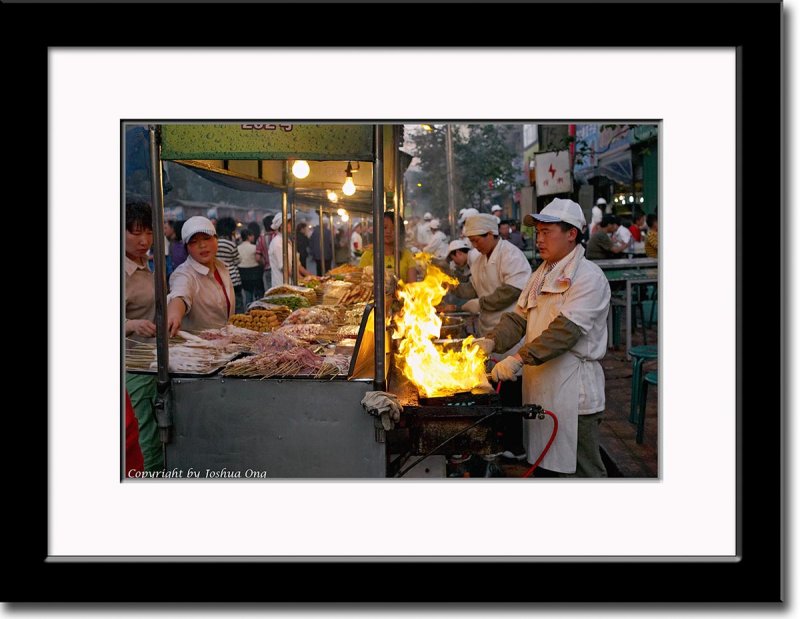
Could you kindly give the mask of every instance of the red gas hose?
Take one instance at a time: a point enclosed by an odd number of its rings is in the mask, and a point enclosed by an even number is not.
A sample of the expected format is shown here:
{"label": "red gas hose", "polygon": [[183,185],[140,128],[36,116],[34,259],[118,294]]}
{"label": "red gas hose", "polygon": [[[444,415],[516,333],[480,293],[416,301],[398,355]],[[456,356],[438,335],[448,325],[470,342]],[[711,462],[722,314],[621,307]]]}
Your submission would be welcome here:
{"label": "red gas hose", "polygon": [[[548,452],[556,436],[558,429],[558,420],[554,413],[550,411],[544,410],[544,414],[549,415],[553,420],[554,426],[549,439],[544,449],[536,461],[526,472],[522,477],[525,478],[530,477],[542,461]],[[499,381],[495,392],[499,394],[502,383],[502,381]]]}
{"label": "red gas hose", "polygon": [[539,457],[531,467],[523,476],[523,478],[530,477],[542,461],[548,452],[556,436],[558,429],[558,420],[554,413],[545,409],[543,414],[549,415],[553,420],[554,426],[550,437],[547,444]]}

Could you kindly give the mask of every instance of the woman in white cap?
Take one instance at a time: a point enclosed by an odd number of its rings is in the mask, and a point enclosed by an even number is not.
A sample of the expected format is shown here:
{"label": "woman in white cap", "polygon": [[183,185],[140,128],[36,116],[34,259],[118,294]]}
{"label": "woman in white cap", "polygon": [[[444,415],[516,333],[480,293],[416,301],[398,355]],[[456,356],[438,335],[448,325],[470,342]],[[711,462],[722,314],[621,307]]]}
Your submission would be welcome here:
{"label": "woman in white cap", "polygon": [[496,218],[489,214],[478,214],[467,218],[464,225],[464,232],[473,246],[481,255],[470,264],[471,275],[469,283],[459,285],[454,292],[458,297],[470,299],[461,307],[465,311],[480,314],[479,323],[479,334],[484,335],[490,332],[500,320],[504,312],[513,311],[514,306],[531,273],[531,267],[523,252],[507,241],[500,239]]}
{"label": "woman in white cap", "polygon": [[214,226],[208,218],[200,216],[193,216],[186,221],[182,230],[182,237],[189,255],[186,261],[173,272],[170,278],[170,290],[167,307],[168,328],[171,336],[176,334],[180,330],[197,330],[220,328],[226,325],[235,308],[235,299],[233,287],[227,267],[216,257],[218,246],[217,234]]}
{"label": "woman in white cap", "polygon": [[[610,288],[607,278],[598,266],[585,258],[580,236],[585,220],[580,205],[571,200],[556,198],[538,214],[526,216],[526,225],[536,225],[536,245],[544,261],[530,278],[512,312],[505,314],[492,332],[476,343],[487,353],[507,350],[524,337],[525,344],[514,354],[506,357],[493,368],[492,377],[497,381],[515,380],[521,370],[523,403],[537,403],[555,414],[558,420],[558,429],[553,444],[542,461],[538,476],[581,477],[603,477],[607,475],[599,450],[599,426],[605,406],[604,373],[599,361],[605,355],[607,344],[607,319],[610,302]],[[534,462],[543,452],[552,433],[553,421],[547,419],[523,421],[523,437],[529,462]]]}
{"label": "woman in white cap", "polygon": [[440,229],[440,220],[435,218],[430,221],[430,227],[432,235],[431,241],[423,248],[423,252],[428,253],[438,260],[443,260],[446,258],[448,251],[448,245],[447,236]]}
{"label": "woman in white cap", "polygon": [[283,251],[283,237],[281,230],[283,221],[282,214],[279,212],[273,219],[271,229],[277,233],[269,244],[268,254],[270,263],[272,270],[272,286],[274,287],[289,283],[289,274],[292,268],[293,260],[298,260],[298,273],[301,277],[309,275],[308,271],[300,263],[296,254],[293,250],[293,245],[291,241],[291,213],[288,214],[287,234],[289,234],[289,269],[284,278]]}

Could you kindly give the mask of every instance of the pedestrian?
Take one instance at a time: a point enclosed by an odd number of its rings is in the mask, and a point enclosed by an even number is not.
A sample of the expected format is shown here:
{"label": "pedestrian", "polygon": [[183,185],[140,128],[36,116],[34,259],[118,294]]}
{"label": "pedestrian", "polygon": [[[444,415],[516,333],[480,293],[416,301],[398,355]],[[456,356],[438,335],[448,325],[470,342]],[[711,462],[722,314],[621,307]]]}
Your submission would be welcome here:
{"label": "pedestrian", "polygon": [[315,262],[318,276],[324,275],[331,267],[331,262],[333,258],[333,249],[331,245],[331,230],[321,221],[319,226],[315,227],[310,238],[309,245],[309,249]]}
{"label": "pedestrian", "polygon": [[620,243],[616,243],[612,240],[614,234],[619,226],[619,221],[616,216],[605,214],[597,227],[597,231],[591,236],[586,246],[585,257],[590,260],[600,260],[614,258],[626,248]]}
{"label": "pedestrian", "polygon": [[263,269],[262,280],[264,292],[272,287],[272,279],[271,266],[269,260],[269,246],[274,236],[274,233],[271,227],[274,215],[268,214],[262,220],[264,231],[257,239],[256,244],[256,252],[255,256],[258,263]]}
{"label": "pedestrian", "polygon": [[[492,378],[497,381],[514,381],[521,372],[523,403],[538,404],[557,417],[559,429],[535,476],[578,477],[606,477],[607,473],[600,454],[599,427],[605,407],[605,378],[600,362],[607,348],[607,322],[611,295],[608,281],[601,269],[586,258],[578,237],[586,222],[580,205],[571,200],[556,198],[538,214],[529,215],[537,230],[536,246],[544,261],[529,279],[512,312],[505,313],[496,328],[484,338],[475,342],[486,352],[509,350],[523,336],[525,344],[514,354],[500,361],[492,370]],[[523,434],[528,461],[533,463],[543,453],[552,433],[553,423],[549,418],[524,421]]]}
{"label": "pedestrian", "polygon": [[362,226],[361,222],[357,222],[353,227],[350,238],[350,258],[354,261],[360,258],[364,248],[363,241],[361,234]]}
{"label": "pedestrian", "polygon": [[235,235],[237,227],[235,220],[230,217],[223,217],[218,220],[216,227],[218,238],[218,243],[217,258],[227,266],[234,290],[234,296],[236,300],[235,307],[235,313],[244,313],[242,287],[242,281],[238,266],[241,260],[235,240]]}
{"label": "pedestrian", "polygon": [[501,220],[498,230],[500,238],[509,242],[521,250],[524,250],[525,245],[521,235],[519,232],[514,232],[511,227],[512,223],[510,220]]}
{"label": "pedestrian", "polygon": [[658,217],[656,213],[647,214],[646,222],[648,227],[648,232],[645,238],[645,253],[647,257],[654,258],[658,258]]}
{"label": "pedestrian", "polygon": [[[287,231],[288,237],[288,250],[289,261],[288,268],[284,270],[283,242],[282,227],[283,221],[282,214],[279,213],[274,216],[271,226],[273,231],[276,233],[269,246],[269,259],[272,266],[272,287],[279,286],[290,283],[293,261],[297,258],[297,254],[293,250],[293,245],[291,239],[291,213],[288,213]],[[305,276],[309,275],[308,271],[298,262],[298,275]]]}
{"label": "pedestrian", "polygon": [[494,204],[491,208],[491,213],[495,218],[499,226],[501,222],[502,220],[501,216],[503,211],[502,207],[498,204]]}
{"label": "pedestrian", "polygon": [[242,302],[245,309],[249,304],[263,296],[262,274],[263,270],[256,260],[255,255],[256,248],[252,241],[254,237],[252,229],[248,227],[243,227],[240,232],[242,241],[237,248],[240,257],[240,261],[238,266],[242,282]]}

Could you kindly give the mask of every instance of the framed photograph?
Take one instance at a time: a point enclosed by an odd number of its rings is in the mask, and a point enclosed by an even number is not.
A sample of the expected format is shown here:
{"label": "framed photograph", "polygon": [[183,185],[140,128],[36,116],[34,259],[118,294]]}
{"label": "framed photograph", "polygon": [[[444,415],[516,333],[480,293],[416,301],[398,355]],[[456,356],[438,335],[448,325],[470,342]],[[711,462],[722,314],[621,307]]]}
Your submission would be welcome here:
{"label": "framed photograph", "polygon": [[[9,123],[9,141],[47,155],[47,188],[38,178],[22,185],[48,206],[48,327],[47,416],[10,415],[20,471],[13,478],[14,504],[6,598],[13,601],[380,602],[779,602],[784,599],[782,493],[781,339],[753,326],[756,316],[781,315],[780,244],[763,244],[757,297],[743,267],[752,252],[744,213],[756,207],[781,215],[782,4],[721,2],[705,4],[587,4],[425,5],[426,28],[420,26],[408,7],[388,5],[197,5],[174,14],[144,3],[134,12],[109,5],[51,5],[44,24],[35,5],[3,5],[4,22],[29,35],[13,49],[26,63],[10,63],[6,79],[31,94],[23,100],[46,101],[39,123]],[[659,436],[659,478],[637,481],[549,480],[436,483],[429,480],[288,480],[120,481],[119,401],[121,121],[166,121],[175,119],[295,122],[446,122],[651,121],[659,125]],[[345,11],[360,13],[352,37],[329,31]],[[311,584],[301,598],[279,583],[293,578]],[[158,586],[139,586],[143,573]]]}

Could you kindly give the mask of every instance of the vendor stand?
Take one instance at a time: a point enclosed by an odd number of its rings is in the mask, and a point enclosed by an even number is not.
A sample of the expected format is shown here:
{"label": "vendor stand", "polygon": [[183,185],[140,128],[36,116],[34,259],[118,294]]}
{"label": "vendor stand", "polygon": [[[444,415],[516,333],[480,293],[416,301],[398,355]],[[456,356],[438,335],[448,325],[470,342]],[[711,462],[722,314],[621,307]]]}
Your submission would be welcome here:
{"label": "vendor stand", "polygon": [[[374,125],[275,125],[246,123],[210,125],[158,125],[149,128],[154,215],[157,339],[152,352],[159,385],[156,409],[168,470],[176,469],[195,478],[375,478],[405,475],[421,457],[436,454],[473,453],[494,454],[503,450],[522,416],[530,418],[540,412],[534,407],[504,407],[496,394],[477,393],[470,387],[453,389],[446,397],[437,397],[409,383],[392,361],[406,359],[388,330],[395,281],[385,282],[382,224],[384,210],[395,210],[401,218],[404,212],[401,177],[411,159],[399,149],[401,127]],[[163,186],[161,161],[169,160],[210,173],[270,185],[283,191],[282,210],[283,221],[303,208],[319,212],[320,224],[338,208],[371,214],[375,227],[371,290],[373,303],[366,306],[354,334],[357,341],[346,369],[335,353],[327,358],[319,339],[302,349],[270,348],[303,330],[291,331],[282,301],[271,295],[218,333],[189,334],[185,337],[221,339],[227,350],[237,351],[235,342],[250,325],[261,324],[260,330],[275,330],[240,358],[227,358],[210,367],[189,365],[193,372],[182,371],[179,361],[169,359],[181,347],[166,338],[166,280],[163,247]],[[368,391],[392,392],[406,407],[396,427],[387,428],[385,420],[367,415],[360,402]],[[358,168],[357,198],[329,205],[326,193],[341,183],[343,171],[349,175]],[[294,179],[289,172],[291,159],[308,159],[315,173],[304,179]],[[294,361],[275,361],[294,351],[302,353],[304,371],[298,372]],[[284,265],[288,264],[288,232],[283,226]],[[399,264],[399,237],[395,237],[395,264]],[[480,359],[479,381],[486,383],[485,369]],[[296,267],[291,274],[291,282],[298,283]],[[291,316],[302,314],[308,308],[299,307]]]}
{"label": "vendor stand", "polygon": [[[395,201],[400,158],[392,151],[400,128],[371,125],[279,125],[241,123],[212,125],[176,124],[153,126],[149,129],[155,247],[157,340],[153,351],[159,382],[157,413],[168,469],[200,471],[199,478],[230,477],[290,478],[385,477],[386,457],[383,436],[376,425],[376,419],[365,414],[360,401],[368,390],[385,389],[387,366],[383,268],[373,268],[374,308],[358,326],[358,344],[350,367],[330,378],[292,377],[253,378],[224,375],[222,364],[207,373],[179,373],[170,364],[170,349],[166,337],[166,277],[163,242],[163,195],[162,161],[171,160],[210,173],[262,183],[283,189],[282,213],[285,222],[289,212],[301,207],[318,209],[322,219],[333,214],[324,191],[341,186],[346,168],[358,167],[357,193],[368,198],[342,199],[337,207],[371,214],[374,221],[381,222],[385,204],[384,186],[391,188]],[[307,159],[316,172],[305,181],[292,179],[288,173],[290,159]],[[383,236],[375,234],[375,264],[383,264]],[[288,264],[287,231],[283,227],[284,264]],[[384,149],[389,152],[388,177],[384,180]]]}

